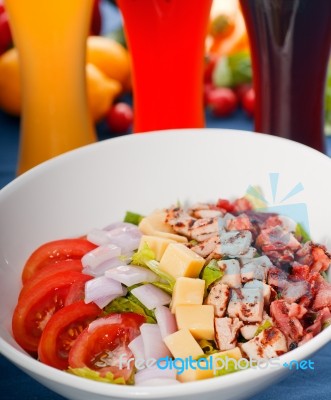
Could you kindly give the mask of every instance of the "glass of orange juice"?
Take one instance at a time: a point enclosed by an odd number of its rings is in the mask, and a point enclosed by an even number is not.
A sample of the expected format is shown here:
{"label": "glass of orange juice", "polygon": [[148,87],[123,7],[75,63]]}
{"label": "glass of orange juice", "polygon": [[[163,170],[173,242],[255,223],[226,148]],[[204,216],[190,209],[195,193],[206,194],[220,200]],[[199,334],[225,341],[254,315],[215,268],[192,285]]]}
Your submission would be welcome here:
{"label": "glass of orange juice", "polygon": [[90,24],[93,0],[4,0],[11,24],[15,44],[18,50],[19,56],[22,90],[22,112],[18,169],[18,174],[22,173],[43,161],[62,153],[95,141],[96,136],[93,124],[88,111],[85,78],[85,62],[86,40]]}
{"label": "glass of orange juice", "polygon": [[116,0],[124,19],[124,26],[132,59],[133,70],[134,132],[174,128],[200,128],[204,126],[203,97],[203,66],[205,35],[206,34],[212,0]]}

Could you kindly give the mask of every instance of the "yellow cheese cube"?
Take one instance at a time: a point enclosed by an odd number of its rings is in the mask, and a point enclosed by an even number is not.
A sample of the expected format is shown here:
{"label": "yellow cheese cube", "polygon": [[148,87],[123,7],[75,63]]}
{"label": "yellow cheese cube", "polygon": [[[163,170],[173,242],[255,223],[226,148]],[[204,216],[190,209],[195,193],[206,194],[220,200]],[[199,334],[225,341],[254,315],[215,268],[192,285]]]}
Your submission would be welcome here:
{"label": "yellow cheese cube", "polygon": [[166,345],[170,351],[174,358],[187,358],[191,356],[194,359],[203,355],[203,351],[188,329],[182,329],[170,335],[166,336],[163,340]]}
{"label": "yellow cheese cube", "polygon": [[[189,367],[182,372],[181,374],[177,374],[177,379],[181,382],[186,382],[200,380],[214,377],[218,374],[226,374],[227,366],[233,366],[233,360],[231,363],[231,359],[235,360],[239,360],[243,357],[240,350],[237,346],[236,348],[229,350],[217,353],[211,355],[206,357],[206,360],[202,359],[193,366],[196,368]],[[222,359],[222,362],[217,360],[218,358]]]}
{"label": "yellow cheese cube", "polygon": [[173,243],[169,244],[162,257],[160,261],[160,268],[171,275],[176,278],[184,276],[184,277],[188,277],[195,278],[199,276],[200,272],[204,265],[205,261],[202,257],[198,255],[183,244],[179,243]]}
{"label": "yellow cheese cube", "polygon": [[214,340],[214,309],[212,305],[176,305],[176,318],[178,329],[189,329],[195,339],[201,339]]}
{"label": "yellow cheese cube", "polygon": [[143,235],[141,238],[139,248],[138,250],[141,250],[145,243],[148,245],[151,250],[155,253],[156,259],[157,261],[161,261],[160,260],[167,247],[170,243],[175,243],[175,241],[174,240],[158,237],[157,236]]}
{"label": "yellow cheese cube", "polygon": [[171,305],[171,310],[174,314],[177,305],[189,304],[193,304],[202,305],[203,301],[204,292],[205,286],[205,281],[200,279],[190,278],[184,277],[176,278],[176,282],[174,286]]}
{"label": "yellow cheese cube", "polygon": [[170,225],[165,223],[166,213],[165,211],[157,210],[151,214],[144,218],[142,220],[139,224],[139,228],[142,233],[146,235],[161,237],[167,239],[173,240],[177,242],[183,243],[187,242],[187,238],[183,236],[177,235]]}

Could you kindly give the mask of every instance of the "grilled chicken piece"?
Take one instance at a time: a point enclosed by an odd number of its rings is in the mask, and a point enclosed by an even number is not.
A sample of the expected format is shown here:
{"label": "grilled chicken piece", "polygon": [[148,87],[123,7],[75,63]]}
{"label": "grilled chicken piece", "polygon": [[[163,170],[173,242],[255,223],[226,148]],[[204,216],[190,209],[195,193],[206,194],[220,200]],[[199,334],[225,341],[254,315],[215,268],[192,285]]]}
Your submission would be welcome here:
{"label": "grilled chicken piece", "polygon": [[266,321],[270,321],[272,325],[272,320],[270,316],[264,311],[263,314],[263,319],[261,323],[253,324],[247,324],[242,327],[241,326],[240,332],[245,339],[248,340],[252,339],[255,335],[259,327],[265,323]]}
{"label": "grilled chicken piece", "polygon": [[263,313],[264,305],[263,293],[261,288],[243,288],[241,289],[233,289],[231,298],[228,307],[227,311],[229,316],[233,318],[238,317],[240,320],[248,322],[261,322]]}
{"label": "grilled chicken piece", "polygon": [[206,218],[221,217],[225,214],[219,209],[218,209],[213,205],[212,205],[205,203],[198,203],[188,209],[188,214],[189,214],[195,218]]}
{"label": "grilled chicken piece", "polygon": [[229,259],[231,260],[224,260],[218,261],[218,264],[220,268],[224,271],[224,275],[221,280],[221,282],[228,285],[229,287],[234,288],[241,288],[241,284],[240,265],[238,261],[234,259]]}
{"label": "grilled chicken piece", "polygon": [[231,257],[235,257],[243,255],[248,251],[252,242],[252,235],[250,231],[245,230],[241,231],[233,231],[225,232],[221,233],[220,239],[219,254],[224,255]]}
{"label": "grilled chicken piece", "polygon": [[265,304],[269,304],[271,295],[273,289],[267,284],[259,280],[258,280],[255,279],[248,282],[244,285],[244,288],[258,288],[262,289],[264,301]]}
{"label": "grilled chicken piece", "polygon": [[270,328],[263,330],[260,334],[249,341],[241,345],[242,349],[250,359],[256,360],[261,359],[268,359],[272,358],[277,357],[287,352],[287,346],[286,339],[284,335],[280,330],[275,327],[270,327]]}
{"label": "grilled chicken piece", "polygon": [[167,210],[165,221],[167,223],[172,227],[174,231],[185,236],[190,239],[194,239],[201,242],[210,238],[218,234],[219,230],[218,217],[208,218],[202,218],[198,219],[191,216],[186,212],[179,207],[175,207]]}
{"label": "grilled chicken piece", "polygon": [[230,318],[224,317],[226,318],[215,318],[214,322],[215,324],[215,340],[218,348],[222,351],[233,349],[237,344],[237,338],[239,330],[244,324],[237,318]]}
{"label": "grilled chicken piece", "polygon": [[213,285],[207,298],[204,303],[208,305],[213,305],[214,309],[214,312],[215,316],[219,317],[223,317],[225,315],[227,307],[230,297],[230,291],[229,286],[220,282],[219,282],[214,285]]}

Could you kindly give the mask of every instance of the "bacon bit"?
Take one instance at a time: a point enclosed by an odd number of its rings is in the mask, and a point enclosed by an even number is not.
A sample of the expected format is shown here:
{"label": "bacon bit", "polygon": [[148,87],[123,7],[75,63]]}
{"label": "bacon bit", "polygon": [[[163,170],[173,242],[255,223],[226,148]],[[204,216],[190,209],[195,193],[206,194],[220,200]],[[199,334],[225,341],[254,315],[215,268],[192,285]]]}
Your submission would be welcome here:
{"label": "bacon bit", "polygon": [[312,268],[312,272],[317,272],[326,271],[329,267],[331,263],[331,255],[327,252],[325,247],[320,245],[313,245],[312,250],[313,264]]}
{"label": "bacon bit", "polygon": [[321,330],[324,323],[330,320],[331,320],[331,313],[329,309],[330,308],[325,307],[317,313],[317,316],[313,324],[306,328],[306,333],[310,333],[314,336],[316,336]]}
{"label": "bacon bit", "polygon": [[245,211],[254,209],[251,203],[247,198],[243,197],[242,198],[236,199],[233,203],[233,211],[237,213],[245,212]]}
{"label": "bacon bit", "polygon": [[331,284],[323,280],[324,281],[320,283],[313,305],[313,309],[318,310],[325,307],[331,307]]}
{"label": "bacon bit", "polygon": [[255,229],[249,218],[246,214],[242,214],[234,218],[230,219],[226,221],[226,228],[228,231],[235,230],[241,231],[242,230],[247,230],[254,231]]}
{"label": "bacon bit", "polygon": [[279,219],[278,215],[273,215],[269,217],[268,217],[265,222],[262,223],[261,228],[261,229],[265,229],[272,228],[277,226],[281,226],[282,225],[282,221]]}
{"label": "bacon bit", "polygon": [[301,305],[300,305],[296,303],[292,303],[288,308],[288,314],[290,318],[292,317],[296,317],[299,319],[303,318],[303,316],[307,313],[307,309]]}
{"label": "bacon bit", "polygon": [[271,303],[270,310],[271,314],[275,321],[277,326],[283,333],[287,338],[288,343],[294,342],[298,342],[303,336],[303,327],[300,322],[296,317],[289,317],[288,312],[289,314],[289,305],[283,300],[277,300]]}
{"label": "bacon bit", "polygon": [[307,281],[310,273],[310,269],[308,265],[302,265],[298,263],[295,262],[292,267],[291,273],[292,274],[290,275],[299,280],[303,280]]}

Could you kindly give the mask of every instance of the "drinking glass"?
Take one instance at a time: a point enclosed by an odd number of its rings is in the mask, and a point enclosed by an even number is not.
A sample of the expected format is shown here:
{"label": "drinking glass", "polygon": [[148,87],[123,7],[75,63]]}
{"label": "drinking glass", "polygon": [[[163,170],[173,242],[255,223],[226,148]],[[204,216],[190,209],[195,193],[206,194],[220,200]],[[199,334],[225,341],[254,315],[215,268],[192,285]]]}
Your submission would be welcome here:
{"label": "drinking glass", "polygon": [[253,77],[256,96],[255,123],[255,130],[291,139],[305,144],[323,152],[325,151],[324,127],[324,110],[323,105],[325,81],[331,41],[331,0],[241,0],[241,5],[247,28],[250,41],[253,69]]}
{"label": "drinking glass", "polygon": [[133,73],[134,132],[143,132],[153,130],[176,128],[199,128],[204,126],[203,99],[203,66],[205,37],[212,0],[118,0],[117,3],[122,13],[124,20],[124,27],[130,52],[132,57]]}
{"label": "drinking glass", "polygon": [[88,112],[85,79],[85,62],[86,40],[90,24],[93,0],[4,0],[13,32],[14,41],[19,53],[22,93],[22,111],[18,168],[19,174],[52,157],[72,149],[94,142],[96,138],[93,124]]}

